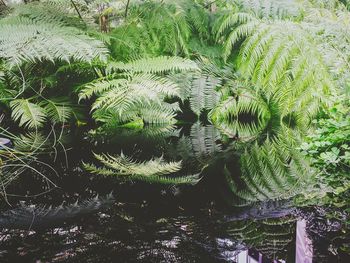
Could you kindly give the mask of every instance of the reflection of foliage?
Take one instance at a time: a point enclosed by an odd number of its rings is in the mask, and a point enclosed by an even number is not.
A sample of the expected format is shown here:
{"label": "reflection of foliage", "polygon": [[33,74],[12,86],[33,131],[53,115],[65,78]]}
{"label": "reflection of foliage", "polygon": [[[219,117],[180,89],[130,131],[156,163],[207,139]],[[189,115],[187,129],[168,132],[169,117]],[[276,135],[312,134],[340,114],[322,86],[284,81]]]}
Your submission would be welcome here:
{"label": "reflection of foliage", "polygon": [[18,136],[12,138],[14,145],[14,150],[24,153],[28,155],[34,155],[52,153],[58,154],[56,153],[60,150],[66,152],[65,146],[67,143],[67,133],[64,133],[63,129],[59,131],[52,129],[47,135],[37,132],[30,132],[26,134],[22,134]]}
{"label": "reflection of foliage", "polygon": [[260,146],[257,141],[249,145],[243,145],[243,152],[240,158],[240,165],[241,175],[239,179],[233,178],[227,166],[224,170],[227,182],[232,193],[237,197],[239,205],[246,205],[253,202],[271,200],[278,200],[289,199],[297,195],[313,191],[311,186],[314,182],[313,170],[309,168],[308,163],[298,151],[293,149],[294,142],[287,129],[286,132],[280,132],[277,136],[265,139]]}
{"label": "reflection of foliage", "polygon": [[250,141],[257,138],[261,136],[262,132],[265,127],[261,122],[243,122],[236,120],[234,120],[229,122],[225,121],[217,122],[216,121],[215,126],[218,130],[219,129],[222,134],[229,137],[230,138],[239,138],[240,141]]}
{"label": "reflection of foliage", "polygon": [[223,96],[221,101],[213,111],[211,114],[214,121],[228,121],[235,117],[237,117],[244,114],[248,114],[253,116],[257,116],[260,120],[265,120],[271,117],[271,112],[273,109],[273,101],[268,101],[266,97],[262,96],[262,94],[258,94],[251,89],[247,88],[248,89],[237,89],[237,97],[229,96]]}
{"label": "reflection of foliage", "polygon": [[219,132],[213,125],[204,126],[197,122],[191,126],[191,128],[189,136],[182,136],[179,140],[177,144],[173,154],[180,156],[182,159],[194,161],[195,160],[203,162],[211,158],[217,153],[221,151],[221,147],[220,142],[221,137]]}
{"label": "reflection of foliage", "polygon": [[294,239],[295,219],[290,217],[285,218],[271,219],[267,219],[256,221],[237,221],[231,222],[227,224],[226,229],[230,237],[236,240],[240,241],[250,248],[254,248],[261,253],[266,256],[274,258],[280,253],[282,254],[288,245]]}
{"label": "reflection of foliage", "polygon": [[138,162],[122,154],[118,156],[114,156],[103,154],[101,155],[95,154],[96,159],[104,165],[103,167],[97,167],[91,164],[84,164],[84,168],[91,173],[111,176],[116,176],[121,179],[132,180],[140,180],[151,183],[172,184],[196,184],[199,180],[198,176],[194,175],[190,176],[173,177],[165,176],[177,172],[182,168],[181,162],[168,162],[164,161],[163,157],[153,159],[148,161]]}
{"label": "reflection of foliage", "polygon": [[41,205],[37,206],[33,205],[29,206],[21,204],[21,206],[11,210],[6,211],[0,214],[0,228],[23,229],[27,229],[45,227],[61,223],[68,219],[86,214],[92,213],[99,210],[106,205],[110,204],[114,201],[114,197],[110,194],[105,197],[99,197],[97,196],[94,198],[84,200],[81,202],[77,202],[73,204],[66,205],[62,205],[57,207],[45,206]]}

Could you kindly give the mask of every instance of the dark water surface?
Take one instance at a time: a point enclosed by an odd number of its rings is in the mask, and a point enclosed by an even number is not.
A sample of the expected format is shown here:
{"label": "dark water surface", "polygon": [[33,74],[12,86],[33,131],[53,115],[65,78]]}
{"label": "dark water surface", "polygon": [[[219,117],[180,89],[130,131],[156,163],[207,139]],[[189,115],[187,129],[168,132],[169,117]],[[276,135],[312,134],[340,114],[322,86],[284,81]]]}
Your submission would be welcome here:
{"label": "dark water surface", "polygon": [[[17,180],[6,189],[7,201],[1,202],[0,223],[0,262],[307,262],[307,257],[313,257],[313,262],[350,262],[348,257],[336,246],[345,240],[337,240],[343,220],[327,220],[327,211],[320,207],[295,208],[291,198],[299,194],[309,182],[304,177],[296,179],[286,171],[283,176],[274,178],[273,170],[280,168],[265,165],[273,148],[268,142],[260,142],[258,149],[255,141],[241,143],[223,129],[219,130],[211,126],[197,123],[191,126],[175,127],[147,127],[141,131],[122,129],[100,134],[96,132],[89,134],[85,131],[74,131],[47,140],[47,148],[37,159],[51,166],[33,161],[33,166],[53,182],[54,186],[32,171],[24,171]],[[82,163],[94,163],[93,153],[121,154],[121,152],[140,161],[162,156],[169,161],[183,161],[183,168],[180,175],[200,173],[201,179],[197,185],[159,185],[136,181],[121,181],[116,178],[89,174],[82,169]],[[249,168],[261,164],[261,176],[270,180],[261,180],[259,174],[249,175]],[[297,251],[301,244],[307,249],[302,261]],[[248,157],[254,157],[258,150],[262,152],[253,164]],[[298,158],[291,153],[286,159],[290,162]],[[306,231],[305,235],[297,234],[297,229]]]}

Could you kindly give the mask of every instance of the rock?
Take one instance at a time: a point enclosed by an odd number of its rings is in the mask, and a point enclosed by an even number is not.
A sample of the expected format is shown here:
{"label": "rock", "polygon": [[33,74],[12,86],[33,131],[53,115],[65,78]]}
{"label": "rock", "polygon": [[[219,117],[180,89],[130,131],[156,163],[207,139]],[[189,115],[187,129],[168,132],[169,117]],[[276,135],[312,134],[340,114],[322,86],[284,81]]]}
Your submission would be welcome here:
{"label": "rock", "polygon": [[12,147],[12,144],[10,139],[4,138],[0,138],[0,149],[8,148]]}

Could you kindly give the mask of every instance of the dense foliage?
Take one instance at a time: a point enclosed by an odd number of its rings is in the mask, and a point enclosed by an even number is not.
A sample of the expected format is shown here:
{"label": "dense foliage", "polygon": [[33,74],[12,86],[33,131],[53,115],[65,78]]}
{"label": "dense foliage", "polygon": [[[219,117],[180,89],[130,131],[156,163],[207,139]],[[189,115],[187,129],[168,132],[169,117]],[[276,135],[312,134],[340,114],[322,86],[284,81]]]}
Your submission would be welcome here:
{"label": "dense foliage", "polygon": [[[230,1],[128,1],[126,6],[118,1],[86,1],[45,0],[16,4],[0,1],[0,107],[6,122],[18,127],[30,138],[44,128],[88,125],[94,129],[111,129],[121,127],[154,132],[153,125],[166,126],[162,131],[174,130],[174,126],[186,121],[210,122],[221,131],[223,136],[240,143],[228,146],[240,153],[241,177],[236,179],[226,163],[223,168],[230,190],[241,204],[272,199],[289,199],[297,195],[314,196],[310,192],[321,190],[321,196],[328,192],[336,205],[347,205],[349,164],[349,99],[346,94],[350,74],[349,59],[349,33],[350,15],[347,1],[323,1],[319,0],[289,1],[234,0]],[[199,177],[163,177],[180,170],[180,163],[164,161],[161,157],[140,161],[122,155],[114,156],[101,154],[96,156],[102,167],[85,163],[85,170],[102,175],[116,175],[153,182],[176,184],[195,183]],[[205,146],[213,146],[218,137],[209,131],[204,137]],[[186,141],[180,141],[180,147],[186,148]],[[309,156],[310,160],[305,159],[301,152]],[[297,146],[306,141],[299,150]],[[8,162],[12,158],[2,158]]]}
{"label": "dense foliage", "polygon": [[350,187],[349,181],[350,169],[350,147],[349,143],[350,135],[350,122],[349,101],[345,101],[343,104],[339,103],[329,110],[326,115],[316,121],[316,130],[308,136],[307,140],[301,146],[301,148],[305,154],[311,157],[311,162],[319,171],[319,180],[324,184],[331,187],[330,197],[327,198],[326,203],[330,202],[341,207],[348,207],[348,202]]}

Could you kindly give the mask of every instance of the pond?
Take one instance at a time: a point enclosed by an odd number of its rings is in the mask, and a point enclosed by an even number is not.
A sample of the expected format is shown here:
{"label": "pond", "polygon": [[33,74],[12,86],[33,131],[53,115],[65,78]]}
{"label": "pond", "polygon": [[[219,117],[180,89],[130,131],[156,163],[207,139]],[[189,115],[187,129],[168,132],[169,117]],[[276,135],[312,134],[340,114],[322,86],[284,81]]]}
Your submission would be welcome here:
{"label": "pond", "polygon": [[[348,241],[339,237],[342,230],[342,215],[339,211],[337,219],[328,219],[328,209],[307,205],[301,206],[302,199],[295,200],[299,195],[314,191],[309,170],[302,164],[304,157],[297,154],[288,144],[293,143],[284,136],[290,130],[282,130],[274,135],[256,136],[255,132],[261,133],[255,125],[231,125],[216,127],[209,124],[194,123],[180,126],[149,126],[139,130],[124,128],[90,131],[86,129],[54,130],[46,134],[33,133],[25,136],[12,136],[12,148],[32,153],[13,160],[13,164],[2,168],[1,176],[5,199],[1,202],[0,223],[0,262],[348,262],[349,258],[338,249]],[[105,156],[126,156],[135,164],[146,164],[151,160],[161,160],[167,162],[181,162],[181,170],[173,172],[172,178],[178,178],[177,185],[163,180],[159,184],[136,177],[129,180],[124,177],[88,173],[86,164],[100,165],[96,158],[99,154]],[[10,185],[7,173],[13,181]]]}

